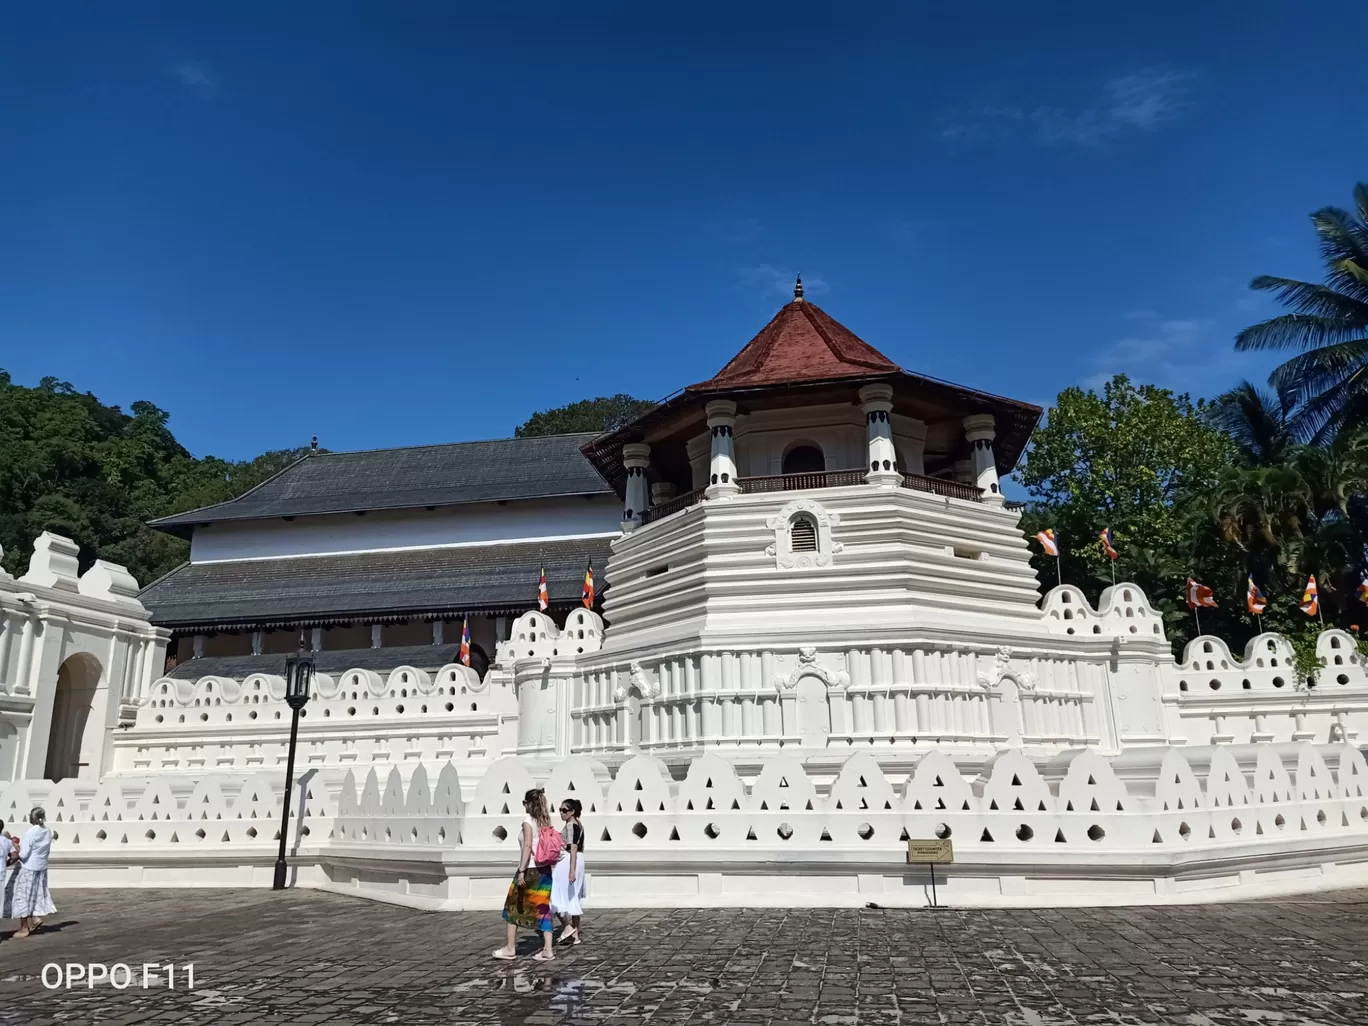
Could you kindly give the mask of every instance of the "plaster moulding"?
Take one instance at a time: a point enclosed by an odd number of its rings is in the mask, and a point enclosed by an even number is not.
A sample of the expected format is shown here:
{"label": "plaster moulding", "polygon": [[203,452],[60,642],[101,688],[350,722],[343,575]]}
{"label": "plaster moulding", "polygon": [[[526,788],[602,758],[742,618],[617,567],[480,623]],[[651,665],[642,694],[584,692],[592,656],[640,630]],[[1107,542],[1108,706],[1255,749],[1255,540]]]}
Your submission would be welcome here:
{"label": "plaster moulding", "polygon": [[822,681],[829,687],[846,687],[851,680],[846,670],[831,670],[819,663],[816,648],[808,646],[798,649],[798,663],[794,670],[789,673],[776,673],[773,681],[776,688],[781,691],[793,689],[803,677],[812,676]]}
{"label": "plaster moulding", "polygon": [[1024,690],[1033,690],[1038,681],[1032,672],[1014,670],[1011,666],[1012,649],[1006,645],[998,648],[991,667],[978,673],[978,682],[984,689],[997,689],[1004,678],[1011,678]]}
{"label": "plaster moulding", "polygon": [[[774,532],[774,542],[766,548],[766,555],[775,557],[778,569],[807,569],[830,566],[834,554],[843,550],[843,544],[831,540],[831,529],[840,523],[839,514],[827,510],[818,502],[808,499],[796,499],[783,506],[777,514],[767,519],[766,526]],[[810,515],[815,522],[817,530],[817,551],[793,553],[790,526],[792,519],[800,513]]]}

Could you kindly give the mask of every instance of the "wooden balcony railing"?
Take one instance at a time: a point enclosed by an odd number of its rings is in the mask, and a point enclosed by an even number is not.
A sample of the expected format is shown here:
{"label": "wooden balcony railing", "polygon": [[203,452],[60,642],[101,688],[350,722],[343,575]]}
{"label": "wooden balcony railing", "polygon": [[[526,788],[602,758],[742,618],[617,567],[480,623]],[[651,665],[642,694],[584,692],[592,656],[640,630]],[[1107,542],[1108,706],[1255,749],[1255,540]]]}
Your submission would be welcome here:
{"label": "wooden balcony railing", "polygon": [[643,525],[658,520],[695,504],[701,501],[705,489],[701,488],[673,498],[649,509],[643,513]]}
{"label": "wooden balcony railing", "polygon": [[749,494],[839,487],[863,484],[865,475],[864,470],[841,470],[740,478],[736,480],[743,494]]}
{"label": "wooden balcony railing", "polygon": [[929,492],[939,495],[973,501],[981,501],[981,490],[975,485],[939,478],[935,478],[914,474],[903,474],[903,486],[912,490]]}
{"label": "wooden balcony railing", "polygon": [[[759,494],[862,485],[865,480],[865,470],[857,469],[738,478],[737,483],[742,494]],[[910,489],[971,501],[981,501],[981,494],[976,485],[913,474],[903,474],[903,486]],[[702,501],[706,488],[700,488],[667,501],[646,511],[643,515],[643,524],[655,522]]]}

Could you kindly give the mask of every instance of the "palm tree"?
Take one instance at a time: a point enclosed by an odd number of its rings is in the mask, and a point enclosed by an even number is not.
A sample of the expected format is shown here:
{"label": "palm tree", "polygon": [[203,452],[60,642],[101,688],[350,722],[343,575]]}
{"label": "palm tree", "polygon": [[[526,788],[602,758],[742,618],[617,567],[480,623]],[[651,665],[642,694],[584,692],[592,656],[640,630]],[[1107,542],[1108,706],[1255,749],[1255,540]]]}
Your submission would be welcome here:
{"label": "palm tree", "polygon": [[1273,395],[1246,381],[1212,400],[1209,416],[1212,424],[1231,438],[1236,445],[1244,462],[1251,466],[1277,466],[1284,462],[1294,441],[1289,422],[1292,411],[1291,397],[1285,393]]}
{"label": "palm tree", "polygon": [[1278,367],[1270,377],[1270,385],[1296,403],[1289,425],[1301,440],[1318,444],[1334,436],[1344,425],[1368,423],[1368,184],[1360,183],[1354,188],[1355,213],[1327,206],[1312,215],[1326,269],[1325,285],[1272,276],[1261,276],[1252,280],[1251,289],[1273,292],[1292,311],[1247,328],[1237,334],[1235,346],[1240,351],[1285,349],[1302,351]]}

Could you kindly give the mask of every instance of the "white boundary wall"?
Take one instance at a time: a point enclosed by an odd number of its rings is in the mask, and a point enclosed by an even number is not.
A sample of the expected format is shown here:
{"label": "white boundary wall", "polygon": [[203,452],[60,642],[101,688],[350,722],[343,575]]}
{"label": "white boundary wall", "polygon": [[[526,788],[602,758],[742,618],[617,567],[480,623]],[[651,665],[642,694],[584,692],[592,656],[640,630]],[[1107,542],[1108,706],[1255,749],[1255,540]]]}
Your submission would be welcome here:
{"label": "white boundary wall", "polygon": [[[432,909],[498,909],[516,861],[521,794],[536,784],[555,802],[572,795],[584,804],[591,901],[601,907],[792,905],[796,906],[921,905],[930,902],[926,867],[905,865],[905,838],[950,837],[957,862],[939,870],[941,901],[961,905],[1074,905],[1183,902],[1294,893],[1368,884],[1368,762],[1351,746],[1301,743],[1135,751],[1110,759],[1088,751],[1037,763],[1018,751],[1003,752],[967,781],[945,753],[929,752],[905,778],[889,779],[867,752],[849,757],[828,787],[812,781],[797,758],[778,755],[749,787],[720,756],[698,757],[677,782],[659,760],[637,755],[611,776],[603,764],[577,756],[538,774],[518,757],[497,760],[464,801],[457,769],[448,764],[432,779],[420,766],[406,784],[396,768],[332,782],[316,772],[301,782],[291,831],[295,883]],[[270,886],[281,798],[268,776],[208,776],[180,795],[168,780],[12,784],[0,794],[0,814],[8,820],[37,802],[46,805],[54,832],[54,886]]]}

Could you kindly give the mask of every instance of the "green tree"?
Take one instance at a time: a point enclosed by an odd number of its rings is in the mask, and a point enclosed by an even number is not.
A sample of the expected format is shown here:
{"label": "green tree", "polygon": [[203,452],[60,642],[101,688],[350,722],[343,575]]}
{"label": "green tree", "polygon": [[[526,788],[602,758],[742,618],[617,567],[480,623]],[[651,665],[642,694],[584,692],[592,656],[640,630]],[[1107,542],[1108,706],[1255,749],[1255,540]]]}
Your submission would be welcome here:
{"label": "green tree", "polygon": [[655,403],[637,399],[622,393],[612,396],[584,400],[561,407],[535,413],[525,422],[514,430],[518,438],[582,432],[608,433],[619,429],[653,407]]}
{"label": "green tree", "polygon": [[[1022,523],[1030,535],[1047,526],[1055,529],[1061,549],[1060,565],[1065,581],[1079,585],[1094,602],[1111,579],[1112,568],[1097,539],[1102,528],[1112,528],[1120,555],[1115,567],[1118,580],[1130,580],[1141,586],[1168,622],[1171,634],[1181,640],[1186,634],[1185,578],[1194,571],[1200,543],[1187,507],[1188,496],[1233,463],[1237,447],[1211,423],[1207,405],[1150,385],[1137,386],[1122,374],[1105,383],[1100,393],[1075,387],[1063,390],[1035,435],[1017,476],[1032,497]],[[1225,579],[1206,581],[1214,588],[1237,576],[1237,567],[1209,563],[1202,572]],[[1046,587],[1054,585],[1056,563],[1038,552],[1033,560]],[[1230,563],[1229,553],[1222,553],[1221,563]]]}
{"label": "green tree", "polygon": [[45,378],[33,389],[14,384],[9,374],[0,370],[0,536],[4,568],[15,575],[26,571],[33,539],[45,529],[68,536],[81,546],[82,571],[97,557],[120,563],[145,585],[186,559],[189,547],[183,540],[146,528],[147,520],[231,499],[300,457],[306,450],[280,450],[240,463],[212,458],[196,459],[176,441],[168,426],[168,414],[147,401],[134,402],[127,413],[53,377]]}
{"label": "green tree", "polygon": [[1311,214],[1325,267],[1324,285],[1273,276],[1260,276],[1251,282],[1252,289],[1271,292],[1292,311],[1244,329],[1236,336],[1236,350],[1302,350],[1273,371],[1269,383],[1296,402],[1290,423],[1301,440],[1327,442],[1342,426],[1368,423],[1368,185],[1361,183],[1354,188],[1355,212],[1328,206]]}

